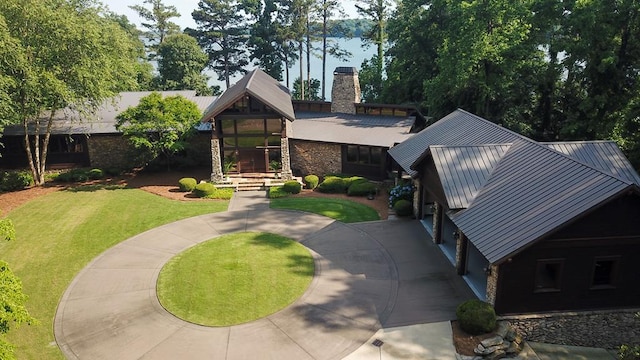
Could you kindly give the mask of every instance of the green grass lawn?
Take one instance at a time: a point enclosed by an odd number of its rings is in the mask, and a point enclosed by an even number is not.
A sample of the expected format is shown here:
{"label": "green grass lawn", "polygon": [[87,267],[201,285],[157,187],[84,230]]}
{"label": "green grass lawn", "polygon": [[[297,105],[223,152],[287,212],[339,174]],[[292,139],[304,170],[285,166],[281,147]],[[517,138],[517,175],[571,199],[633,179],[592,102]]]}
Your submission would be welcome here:
{"label": "green grass lawn", "polygon": [[228,201],[175,201],[134,189],[122,189],[86,191],[84,191],[60,191],[37,198],[10,212],[8,216],[14,223],[17,235],[16,241],[0,243],[0,258],[8,262],[11,269],[22,280],[24,292],[30,297],[27,307],[31,314],[41,322],[36,326],[23,326],[8,333],[7,340],[16,346],[15,352],[18,359],[64,359],[54,341],[53,321],[59,300],[75,275],[91,260],[108,248],[134,235],[166,223],[193,216],[227,210]]}
{"label": "green grass lawn", "polygon": [[182,319],[195,323],[208,326],[228,326],[252,321],[274,313],[292,303],[304,293],[313,278],[314,270],[314,261],[308,250],[300,244],[290,239],[274,234],[245,232],[225,235],[194,246],[170,260],[163,268],[159,276],[157,288],[159,300],[166,309]]}
{"label": "green grass lawn", "polygon": [[323,198],[314,198],[308,197],[302,198],[288,197],[276,198],[270,200],[270,207],[274,209],[284,209],[297,210],[314,213],[332,218],[345,223],[349,223],[365,221],[372,221],[380,219],[375,209],[365,205],[347,200]]}

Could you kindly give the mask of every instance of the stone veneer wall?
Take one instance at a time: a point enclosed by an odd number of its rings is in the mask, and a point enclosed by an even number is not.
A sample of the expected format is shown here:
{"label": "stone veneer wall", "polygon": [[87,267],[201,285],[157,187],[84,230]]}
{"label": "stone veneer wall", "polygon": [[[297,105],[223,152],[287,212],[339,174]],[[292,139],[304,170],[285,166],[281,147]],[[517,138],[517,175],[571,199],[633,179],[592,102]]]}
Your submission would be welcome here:
{"label": "stone veneer wall", "polygon": [[332,95],[331,112],[334,113],[346,113],[355,114],[356,110],[355,109],[354,103],[361,103],[361,93],[358,75],[354,68],[354,73],[351,74],[347,73],[334,73],[333,83],[331,97]]}
{"label": "stone veneer wall", "polygon": [[491,264],[490,267],[490,273],[487,277],[486,295],[486,302],[491,303],[489,304],[495,305],[495,301],[496,297],[498,280],[499,276],[499,266]]}
{"label": "stone veneer wall", "polygon": [[640,318],[635,316],[640,309],[626,309],[620,310],[586,311],[506,316],[499,317],[500,320],[507,320],[528,341],[567,345],[616,349],[623,344],[636,345],[640,337]]}
{"label": "stone veneer wall", "polygon": [[301,176],[305,176],[309,174],[314,174],[320,176],[330,173],[340,173],[342,170],[342,161],[341,146],[342,145],[289,139],[289,147],[291,162],[291,167],[294,175]]}
{"label": "stone veneer wall", "polygon": [[292,179],[291,160],[290,161],[289,143],[288,138],[282,136],[281,141],[281,175],[283,179],[288,180]]}
{"label": "stone veneer wall", "polygon": [[92,135],[87,140],[90,162],[90,166],[94,168],[108,168],[129,169],[141,164],[136,163],[136,150],[122,135]]}

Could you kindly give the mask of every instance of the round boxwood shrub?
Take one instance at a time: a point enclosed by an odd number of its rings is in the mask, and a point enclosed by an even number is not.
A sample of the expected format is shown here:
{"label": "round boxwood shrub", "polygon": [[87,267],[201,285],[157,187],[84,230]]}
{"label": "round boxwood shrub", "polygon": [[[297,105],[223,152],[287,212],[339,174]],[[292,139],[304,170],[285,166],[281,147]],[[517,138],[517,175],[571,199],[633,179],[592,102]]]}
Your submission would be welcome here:
{"label": "round boxwood shrub", "polygon": [[400,217],[409,216],[412,214],[413,210],[412,204],[408,200],[400,199],[393,205],[393,208],[397,216],[402,216]]}
{"label": "round boxwood shrub", "polygon": [[288,180],[290,181],[286,181],[283,185],[283,189],[284,191],[292,194],[296,194],[300,193],[301,189],[301,185],[298,181],[292,180]]}
{"label": "round boxwood shrub", "polygon": [[366,196],[370,194],[375,194],[377,189],[376,184],[367,181],[363,182],[359,181],[351,184],[346,192],[350,196]]}
{"label": "round boxwood shrub", "polygon": [[472,299],[462,303],[457,307],[456,316],[460,326],[464,331],[471,335],[478,335],[491,332],[496,328],[496,315],[495,311],[491,305],[478,299]]}
{"label": "round boxwood shrub", "polygon": [[216,188],[213,184],[204,182],[206,183],[200,183],[195,186],[193,190],[194,195],[195,195],[200,198],[211,196],[216,192]]}
{"label": "round boxwood shrub", "polygon": [[345,193],[348,187],[345,179],[339,177],[333,176],[325,177],[324,181],[318,185],[317,189],[321,192],[326,193]]}
{"label": "round boxwood shrub", "polygon": [[319,177],[316,175],[311,174],[304,177],[304,179],[305,187],[308,189],[315,189],[318,185],[319,181]]}
{"label": "round boxwood shrub", "polygon": [[88,177],[93,180],[98,180],[103,178],[104,176],[104,174],[102,170],[97,168],[93,168],[95,169],[91,169],[88,173]]}
{"label": "round boxwood shrub", "polygon": [[195,178],[180,178],[178,182],[180,191],[185,192],[189,192],[193,191],[197,184],[197,182]]}

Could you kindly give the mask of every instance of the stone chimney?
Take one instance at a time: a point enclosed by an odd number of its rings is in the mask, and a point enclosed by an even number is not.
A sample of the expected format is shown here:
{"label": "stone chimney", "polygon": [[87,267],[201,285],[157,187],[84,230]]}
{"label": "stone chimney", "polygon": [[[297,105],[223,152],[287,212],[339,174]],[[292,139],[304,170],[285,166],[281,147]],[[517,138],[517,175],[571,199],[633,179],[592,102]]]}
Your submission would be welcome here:
{"label": "stone chimney", "polygon": [[355,108],[354,103],[361,103],[361,93],[357,69],[354,67],[337,67],[334,71],[334,76],[331,97],[331,112],[338,113],[346,113],[355,114]]}

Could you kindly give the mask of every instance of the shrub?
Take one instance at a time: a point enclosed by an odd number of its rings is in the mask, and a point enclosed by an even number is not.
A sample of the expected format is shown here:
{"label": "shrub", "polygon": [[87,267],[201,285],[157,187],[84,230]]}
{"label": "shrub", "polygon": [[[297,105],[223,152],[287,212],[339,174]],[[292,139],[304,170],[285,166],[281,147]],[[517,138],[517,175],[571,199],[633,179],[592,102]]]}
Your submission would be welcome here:
{"label": "shrub", "polygon": [[234,189],[232,188],[215,188],[215,191],[210,195],[206,196],[206,198],[211,199],[227,200],[231,199],[234,193]]}
{"label": "shrub", "polygon": [[396,202],[403,199],[412,202],[413,198],[414,187],[410,184],[399,184],[391,189],[389,193],[390,194],[389,201],[389,206],[392,207],[394,206]]}
{"label": "shrub", "polygon": [[189,192],[193,191],[197,184],[197,182],[195,178],[180,178],[178,182],[180,191],[185,192]]}
{"label": "shrub", "polygon": [[211,196],[216,193],[216,188],[213,184],[204,182],[205,183],[200,183],[195,186],[193,190],[194,195],[195,195],[200,198],[203,198]]}
{"label": "shrub", "polygon": [[268,197],[271,199],[278,198],[287,197],[291,195],[292,194],[283,190],[283,186],[272,186],[271,188],[270,186],[268,193]]}
{"label": "shrub", "polygon": [[342,178],[334,176],[325,177],[324,181],[318,185],[317,189],[321,192],[326,193],[345,193],[348,187],[347,182]]}
{"label": "shrub", "polygon": [[456,316],[460,326],[464,331],[471,335],[477,335],[492,332],[496,326],[496,315],[492,305],[477,299],[473,299],[464,302],[457,307]]}
{"label": "shrub", "polygon": [[68,171],[60,173],[55,177],[55,181],[60,182],[83,182],[89,180],[90,177],[88,169],[73,169]]}
{"label": "shrub", "polygon": [[300,193],[301,189],[301,185],[298,181],[292,180],[290,180],[285,182],[282,188],[285,191],[292,194],[296,194]]}
{"label": "shrub", "polygon": [[309,189],[315,189],[318,185],[319,181],[319,177],[316,175],[311,174],[304,177],[304,179],[305,187]]}
{"label": "shrub", "polygon": [[405,216],[409,216],[413,213],[413,208],[412,203],[406,200],[402,199],[400,199],[394,204],[393,208],[397,216],[403,217]]}
{"label": "shrub", "polygon": [[30,172],[24,171],[12,171],[8,172],[2,172],[0,175],[0,191],[7,192],[21,190],[33,184],[33,177]]}
{"label": "shrub", "polygon": [[117,168],[113,167],[115,168],[106,168],[104,171],[105,174],[109,176],[118,176],[122,174],[124,170]]}
{"label": "shrub", "polygon": [[370,194],[376,193],[377,189],[376,184],[366,181],[362,182],[360,181],[351,184],[346,192],[350,196],[366,196]]}
{"label": "shrub", "polygon": [[16,234],[14,226],[11,220],[7,218],[0,220],[0,240],[4,240],[9,241],[15,240]]}
{"label": "shrub", "polygon": [[103,178],[104,177],[104,173],[101,169],[95,168],[93,169],[91,169],[88,173],[88,177],[93,180],[98,180]]}
{"label": "shrub", "polygon": [[358,176],[351,176],[353,177],[344,178],[347,188],[351,186],[352,185],[359,183],[364,183],[369,181],[366,178]]}

